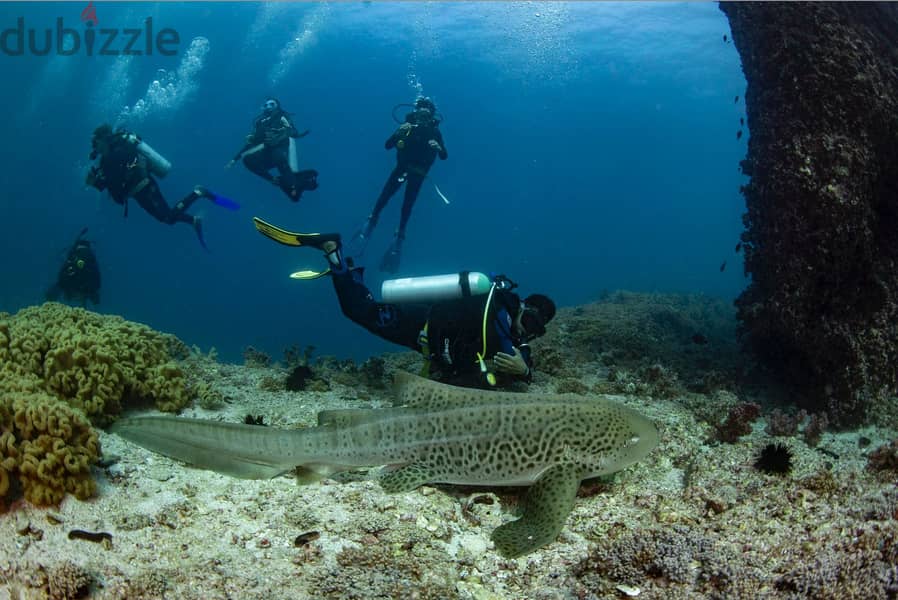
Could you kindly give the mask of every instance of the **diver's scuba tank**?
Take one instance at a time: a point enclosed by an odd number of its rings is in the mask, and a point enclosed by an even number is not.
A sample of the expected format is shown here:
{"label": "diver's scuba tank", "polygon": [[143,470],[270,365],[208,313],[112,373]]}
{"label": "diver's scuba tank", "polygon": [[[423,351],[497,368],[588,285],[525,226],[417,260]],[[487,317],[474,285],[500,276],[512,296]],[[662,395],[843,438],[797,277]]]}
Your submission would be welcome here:
{"label": "diver's scuba tank", "polygon": [[170,162],[135,134],[129,133],[125,138],[136,145],[137,151],[147,159],[148,166],[151,173],[159,177],[165,177],[170,170],[172,166]]}
{"label": "diver's scuba tank", "polygon": [[288,163],[290,171],[295,174],[299,172],[298,163],[297,151],[296,146],[296,142],[294,138],[290,136],[289,140],[288,153]]}
{"label": "diver's scuba tank", "polygon": [[416,302],[427,303],[437,301],[454,299],[476,295],[487,294],[490,290],[492,283],[489,277],[483,273],[463,271],[459,273],[420,277],[391,279],[383,282],[381,292],[383,302],[390,303],[401,303]]}

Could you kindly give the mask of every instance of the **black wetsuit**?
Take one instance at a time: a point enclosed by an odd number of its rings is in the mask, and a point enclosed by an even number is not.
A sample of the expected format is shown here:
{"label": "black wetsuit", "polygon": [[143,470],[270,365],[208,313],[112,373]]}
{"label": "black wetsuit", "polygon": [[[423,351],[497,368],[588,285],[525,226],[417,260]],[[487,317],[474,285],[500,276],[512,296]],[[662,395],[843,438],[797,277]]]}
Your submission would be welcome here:
{"label": "black wetsuit", "polygon": [[[431,377],[447,383],[472,387],[485,387],[477,356],[483,349],[483,317],[488,295],[480,295],[428,304],[416,303],[390,304],[377,302],[362,280],[362,268],[332,274],[332,279],[343,313],[350,319],[379,337],[422,353],[429,360]],[[488,365],[497,352],[514,353],[513,346],[518,348],[528,366],[533,369],[529,346],[514,334],[512,323],[520,305],[520,297],[508,290],[496,290],[491,300],[487,320],[487,340],[485,357]],[[497,380],[501,384],[516,380],[530,382],[532,375],[519,376],[497,373]]]}
{"label": "black wetsuit", "polygon": [[172,208],[167,204],[155,179],[149,171],[146,158],[138,152],[135,142],[130,140],[127,133],[116,133],[110,140],[110,150],[100,157],[99,167],[92,185],[100,191],[107,190],[115,202],[124,206],[126,216],[128,198],[133,197],[143,209],[159,221],[166,224],[173,224],[181,222],[194,225],[194,218],[186,212],[199,197],[192,192]]}
{"label": "black wetsuit", "polygon": [[[295,172],[290,168],[289,153],[290,138],[304,137],[308,132],[299,133],[286,112],[278,108],[268,114],[263,114],[256,118],[252,131],[247,137],[247,142],[233,160],[239,160],[242,156],[244,165],[251,171],[270,182],[277,184],[292,201],[299,201],[303,191],[317,189],[318,185],[317,180],[318,172],[312,169]],[[277,179],[270,174],[270,170],[276,168],[280,174]]]}
{"label": "black wetsuit", "polygon": [[[385,149],[397,148],[397,163],[386,182],[372,212],[372,221],[376,222],[389,200],[398,190],[404,181],[406,185],[399,226],[400,237],[404,238],[407,224],[422,184],[437,156],[442,160],[447,160],[448,154],[437,121],[429,117],[420,119],[417,112],[406,114],[406,123],[412,124],[411,128],[405,129],[399,128],[385,141]],[[431,140],[437,141],[441,149],[437,150],[429,145]]]}
{"label": "black wetsuit", "polygon": [[56,283],[46,292],[47,300],[56,301],[61,295],[66,300],[78,300],[84,307],[88,299],[94,304],[99,304],[100,276],[98,262],[90,242],[79,238],[71,248],[58,274]]}

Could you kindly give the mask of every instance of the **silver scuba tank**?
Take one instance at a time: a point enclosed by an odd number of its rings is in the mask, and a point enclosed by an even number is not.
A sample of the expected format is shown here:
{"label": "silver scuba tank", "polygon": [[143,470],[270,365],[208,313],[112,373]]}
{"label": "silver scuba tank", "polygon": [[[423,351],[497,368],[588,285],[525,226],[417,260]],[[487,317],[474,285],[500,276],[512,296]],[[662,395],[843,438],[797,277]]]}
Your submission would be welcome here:
{"label": "silver scuba tank", "polygon": [[148,166],[151,173],[159,177],[165,177],[170,170],[172,166],[170,162],[145,142],[141,140],[133,133],[128,136],[129,141],[136,144],[137,151],[147,159]]}
{"label": "silver scuba tank", "polygon": [[427,303],[437,301],[448,300],[489,293],[492,283],[488,276],[481,272],[464,272],[431,276],[403,278],[387,280],[382,283],[381,294],[384,303],[403,303],[416,302]]}
{"label": "silver scuba tank", "polygon": [[295,173],[299,173],[298,165],[298,161],[297,152],[295,138],[289,137],[288,158],[288,164],[291,172]]}

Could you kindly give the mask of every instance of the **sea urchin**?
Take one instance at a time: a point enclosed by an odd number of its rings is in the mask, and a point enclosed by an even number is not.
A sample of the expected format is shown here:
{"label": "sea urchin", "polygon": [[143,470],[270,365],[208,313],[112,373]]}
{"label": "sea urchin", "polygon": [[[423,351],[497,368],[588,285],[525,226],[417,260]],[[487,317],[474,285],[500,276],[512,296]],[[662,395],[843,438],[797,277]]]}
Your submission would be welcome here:
{"label": "sea urchin", "polygon": [[776,474],[783,475],[788,474],[792,467],[792,452],[787,446],[777,443],[768,443],[760,452],[755,461],[754,466],[761,471],[768,474]]}

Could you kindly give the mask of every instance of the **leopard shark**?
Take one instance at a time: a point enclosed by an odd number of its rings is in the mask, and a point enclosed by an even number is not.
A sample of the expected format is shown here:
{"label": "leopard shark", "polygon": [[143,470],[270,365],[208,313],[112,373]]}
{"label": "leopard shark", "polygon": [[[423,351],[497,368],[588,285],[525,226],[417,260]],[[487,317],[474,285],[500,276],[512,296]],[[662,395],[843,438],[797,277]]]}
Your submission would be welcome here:
{"label": "leopard shark", "polygon": [[407,492],[426,484],[453,484],[475,486],[526,486],[520,518],[499,526],[491,536],[497,551],[507,559],[525,555],[555,540],[572,509],[580,481],[620,470],[644,458],[660,442],[656,427],[647,417],[610,399],[564,394],[520,393],[454,387],[402,372],[395,375],[395,406],[387,408],[326,410],[318,413],[318,427],[286,429],[167,416],[144,416],[121,419],[111,427],[116,434],[142,447],[200,468],[248,479],[271,478],[295,469],[301,482],[311,482],[339,472],[366,467],[386,466],[379,479],[387,493]]}

